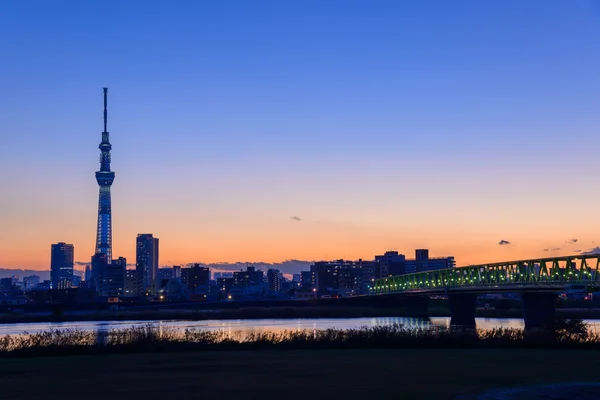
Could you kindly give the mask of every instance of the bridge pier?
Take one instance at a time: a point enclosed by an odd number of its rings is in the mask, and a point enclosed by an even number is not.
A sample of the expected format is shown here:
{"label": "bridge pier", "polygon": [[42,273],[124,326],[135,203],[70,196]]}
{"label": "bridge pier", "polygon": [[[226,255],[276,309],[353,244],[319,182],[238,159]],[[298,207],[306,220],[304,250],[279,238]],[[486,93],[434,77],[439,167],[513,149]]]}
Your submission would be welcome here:
{"label": "bridge pier", "polygon": [[522,311],[525,324],[525,331],[530,330],[541,329],[545,330],[554,328],[556,307],[557,294],[551,293],[522,293],[521,296]]}
{"label": "bridge pier", "polygon": [[452,294],[448,296],[450,305],[451,319],[451,325],[471,328],[475,328],[476,325],[475,320],[476,304],[477,294]]}
{"label": "bridge pier", "polygon": [[405,296],[405,308],[406,316],[414,318],[424,318],[428,317],[428,310],[429,296]]}

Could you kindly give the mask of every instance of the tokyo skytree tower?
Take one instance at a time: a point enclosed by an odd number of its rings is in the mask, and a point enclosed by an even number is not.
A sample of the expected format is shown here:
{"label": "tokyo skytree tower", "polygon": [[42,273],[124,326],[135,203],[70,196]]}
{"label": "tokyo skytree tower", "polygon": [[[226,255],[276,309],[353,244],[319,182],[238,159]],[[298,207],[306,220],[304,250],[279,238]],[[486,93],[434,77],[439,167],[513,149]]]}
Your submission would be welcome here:
{"label": "tokyo skytree tower", "polygon": [[112,262],[112,227],[111,204],[111,186],[114,180],[115,173],[111,171],[110,165],[111,161],[111,145],[109,141],[109,134],[107,130],[107,88],[103,88],[104,94],[104,130],[102,133],[102,140],[99,146],[101,152],[100,157],[100,170],[95,173],[96,179],[99,186],[99,198],[97,231],[95,254],[105,254],[108,263]]}

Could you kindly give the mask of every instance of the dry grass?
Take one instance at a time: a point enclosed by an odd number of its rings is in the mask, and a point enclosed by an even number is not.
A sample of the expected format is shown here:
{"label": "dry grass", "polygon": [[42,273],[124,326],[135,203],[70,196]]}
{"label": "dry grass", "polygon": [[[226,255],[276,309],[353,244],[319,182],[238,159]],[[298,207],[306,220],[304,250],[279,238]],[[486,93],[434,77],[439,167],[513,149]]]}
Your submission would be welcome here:
{"label": "dry grass", "polygon": [[409,328],[398,325],[343,330],[339,329],[286,331],[277,333],[271,332],[241,331],[233,332],[196,330],[192,329],[180,330],[151,324],[107,331],[86,331],[74,329],[54,330],[38,333],[0,337],[0,356],[26,356],[105,353],[212,350],[269,349],[295,349],[424,348],[541,348],[600,349],[600,336],[589,332],[586,326],[579,321],[562,321],[551,335],[547,332],[525,334],[522,330],[501,328],[485,331],[478,331],[447,329],[427,329]]}

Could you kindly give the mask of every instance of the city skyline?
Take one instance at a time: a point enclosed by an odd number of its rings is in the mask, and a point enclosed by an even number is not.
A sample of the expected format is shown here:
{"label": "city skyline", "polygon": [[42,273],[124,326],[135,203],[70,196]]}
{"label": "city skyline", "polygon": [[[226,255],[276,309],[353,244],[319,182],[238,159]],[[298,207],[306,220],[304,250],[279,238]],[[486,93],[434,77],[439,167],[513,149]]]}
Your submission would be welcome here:
{"label": "city skyline", "polygon": [[[73,243],[76,261],[93,255],[97,188],[90,179],[96,168],[99,115],[98,87],[111,87],[111,128],[118,179],[113,192],[113,252],[134,261],[136,234],[148,231],[161,238],[161,266],[205,262],[280,262],[286,260],[366,259],[392,249],[408,255],[416,248],[430,248],[433,256],[455,255],[458,266],[490,262],[586,252],[597,247],[593,220],[596,210],[593,180],[600,164],[589,151],[599,142],[595,112],[600,102],[596,73],[600,58],[592,52],[600,9],[586,3],[548,2],[544,8],[513,2],[502,6],[470,2],[472,7],[405,5],[382,1],[365,16],[364,9],[350,1],[341,8],[309,1],[304,8],[260,2],[254,10],[240,2],[235,12],[215,4],[190,4],[182,10],[164,9],[155,3],[142,7],[147,15],[131,24],[118,16],[102,38],[97,20],[139,11],[140,5],[90,2],[73,11],[41,4],[34,10],[17,3],[3,6],[13,18],[0,25],[0,41],[14,62],[3,67],[8,80],[2,102],[9,153],[0,162],[5,171],[0,211],[0,268],[49,269],[49,243]],[[154,32],[155,21],[164,21],[170,32]],[[520,15],[535,15],[539,24],[532,28],[528,19],[513,18]],[[85,43],[79,54],[66,57],[64,52]],[[274,16],[296,15],[284,25]],[[214,16],[226,17],[222,27],[210,21]],[[245,37],[227,31],[234,24]],[[47,180],[47,170],[61,179]],[[75,28],[82,31],[77,38],[70,34]],[[64,29],[46,29],[60,23]]]}

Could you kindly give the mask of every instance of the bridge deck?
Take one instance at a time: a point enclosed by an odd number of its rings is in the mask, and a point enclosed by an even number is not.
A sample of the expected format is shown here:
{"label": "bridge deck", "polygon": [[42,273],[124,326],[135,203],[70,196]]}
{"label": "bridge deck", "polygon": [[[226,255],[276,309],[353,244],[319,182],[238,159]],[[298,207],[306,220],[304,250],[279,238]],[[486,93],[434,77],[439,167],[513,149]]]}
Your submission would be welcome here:
{"label": "bridge deck", "polygon": [[540,292],[560,292],[567,286],[572,284],[593,285],[600,285],[600,276],[598,272],[600,265],[600,255],[581,255],[572,256],[513,261],[462,267],[409,274],[378,279],[370,289],[370,295],[395,293],[414,294],[480,293],[515,292],[535,291]]}

